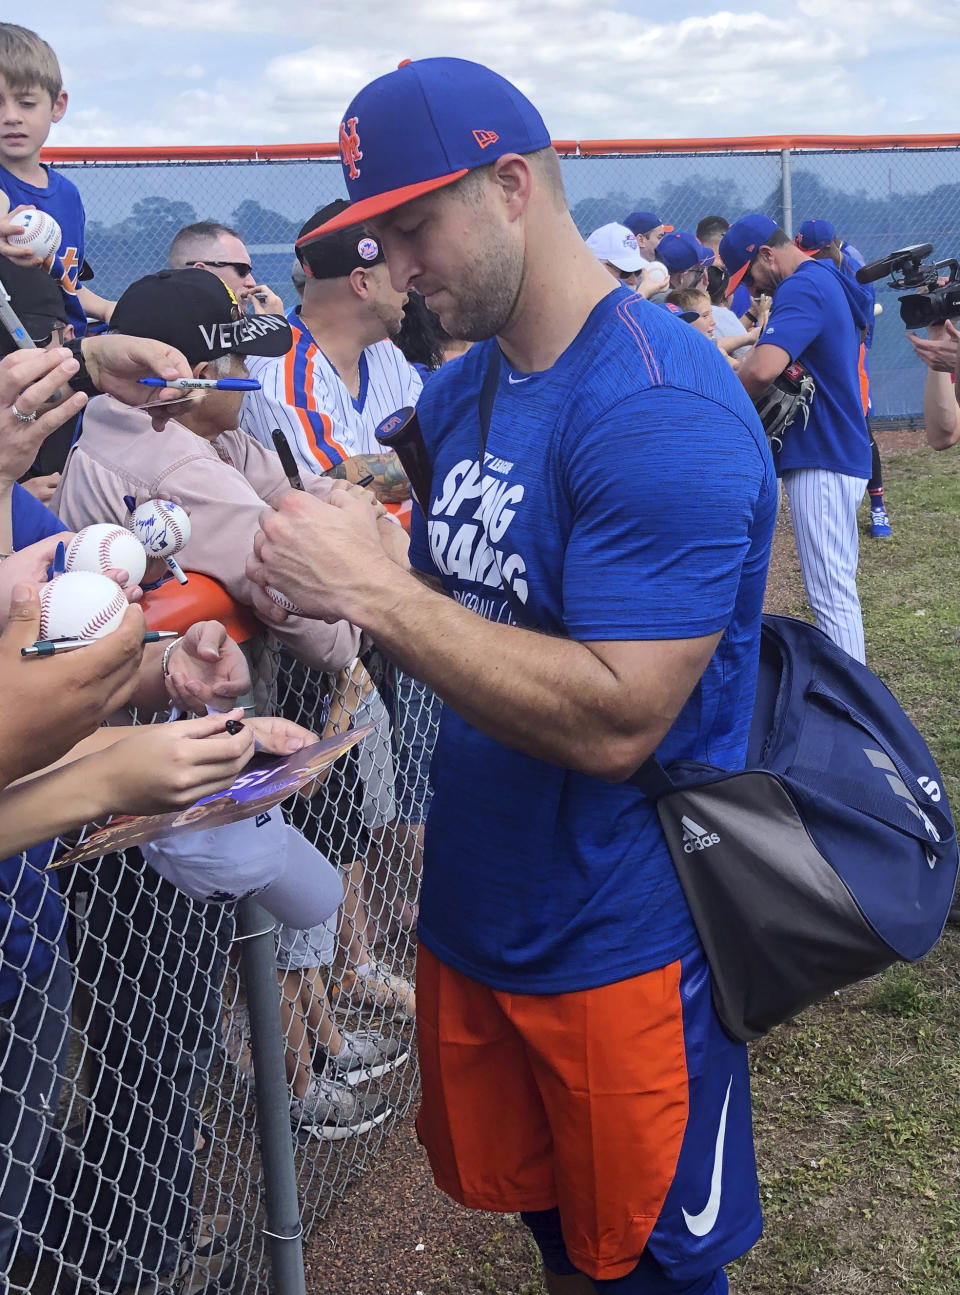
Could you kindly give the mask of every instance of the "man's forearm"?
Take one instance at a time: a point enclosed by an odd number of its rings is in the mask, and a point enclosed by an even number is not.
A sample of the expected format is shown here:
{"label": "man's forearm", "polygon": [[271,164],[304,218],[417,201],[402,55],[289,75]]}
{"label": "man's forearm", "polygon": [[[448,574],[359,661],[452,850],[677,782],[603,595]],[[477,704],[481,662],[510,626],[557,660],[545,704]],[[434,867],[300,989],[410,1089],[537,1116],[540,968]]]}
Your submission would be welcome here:
{"label": "man's forearm", "polygon": [[383,503],[404,503],[410,496],[410,483],[395,452],[381,454],[357,455],[342,461],[324,474],[329,477],[346,480],[356,484],[370,475],[374,478],[370,486],[377,498]]}
{"label": "man's forearm", "polygon": [[674,718],[657,710],[658,693],[651,678],[647,706],[627,696],[623,682],[586,644],[486,620],[420,582],[412,572],[399,573],[390,596],[372,597],[358,622],[400,668],[426,684],[473,726],[507,746],[544,761],[613,781],[628,777],[656,747]]}
{"label": "man's forearm", "polygon": [[960,439],[960,413],[954,389],[948,374],[930,369],[927,375],[924,392],[924,428],[927,441],[932,448],[939,450],[950,448]]}

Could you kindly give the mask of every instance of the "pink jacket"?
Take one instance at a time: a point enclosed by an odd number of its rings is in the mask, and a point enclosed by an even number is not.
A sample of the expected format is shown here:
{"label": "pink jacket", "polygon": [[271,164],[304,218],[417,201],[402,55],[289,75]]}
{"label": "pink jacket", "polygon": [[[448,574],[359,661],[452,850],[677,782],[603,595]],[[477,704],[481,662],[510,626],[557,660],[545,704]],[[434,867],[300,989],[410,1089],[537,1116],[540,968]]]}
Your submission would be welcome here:
{"label": "pink jacket", "polygon": [[[106,520],[126,525],[130,519],[123,496],[176,497],[190,512],[191,538],[179,560],[186,570],[203,573],[219,581],[238,602],[251,605],[253,587],[243,572],[264,505],[275,503],[291,488],[275,455],[241,430],[231,430],[208,442],[173,419],[163,432],[154,431],[147,415],[106,395],[92,399],[83,415],[83,434],[69,456],[51,507],[71,530]],[[347,622],[332,624],[291,615],[283,625],[268,627],[306,666],[334,672],[352,661],[359,651],[359,631]],[[321,498],[329,492],[330,483],[320,475],[304,474],[307,491]]]}

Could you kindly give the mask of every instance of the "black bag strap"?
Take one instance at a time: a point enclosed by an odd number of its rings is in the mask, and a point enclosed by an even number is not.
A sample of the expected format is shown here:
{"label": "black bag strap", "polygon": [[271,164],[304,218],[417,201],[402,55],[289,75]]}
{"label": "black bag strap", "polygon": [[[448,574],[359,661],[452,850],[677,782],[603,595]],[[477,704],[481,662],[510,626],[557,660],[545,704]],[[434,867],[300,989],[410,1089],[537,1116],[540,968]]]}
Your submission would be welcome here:
{"label": "black bag strap", "polygon": [[[486,446],[500,376],[501,356],[499,345],[495,339],[478,398],[479,433],[478,446],[478,463],[482,480],[485,461]],[[651,801],[674,789],[674,783],[654,755],[646,760],[629,780]],[[531,629],[539,628],[508,583],[504,580],[494,557],[494,562],[501,577],[501,585],[507,602],[518,624]]]}

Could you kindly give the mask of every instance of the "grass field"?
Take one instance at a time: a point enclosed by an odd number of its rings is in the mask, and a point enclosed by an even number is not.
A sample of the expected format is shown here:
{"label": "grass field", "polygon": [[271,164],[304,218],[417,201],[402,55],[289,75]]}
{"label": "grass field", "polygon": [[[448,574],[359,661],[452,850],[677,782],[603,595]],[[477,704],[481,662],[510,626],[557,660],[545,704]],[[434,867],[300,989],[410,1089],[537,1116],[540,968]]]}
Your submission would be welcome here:
{"label": "grass field", "polygon": [[[960,1280],[960,928],[949,928],[939,947],[918,967],[900,966],[829,999],[752,1047],[756,1136],[766,1234],[751,1254],[730,1269],[731,1289],[738,1295],[958,1295]],[[860,582],[869,660],[918,723],[941,767],[953,803],[960,807],[960,743],[957,680],[960,667],[960,453],[935,454],[924,449],[884,457],[885,483],[895,535],[877,542],[863,529]],[[434,1193],[413,1138],[391,1151],[327,1225],[333,1232],[317,1290],[432,1295],[543,1295],[534,1248],[517,1220],[460,1212]],[[806,615],[789,527],[780,526],[768,600],[771,610]],[[363,1199],[378,1199],[377,1219],[394,1218],[400,1192],[407,1218],[377,1257],[361,1254]],[[343,1284],[330,1280],[333,1266],[343,1270]]]}
{"label": "grass field", "polygon": [[[936,951],[918,967],[899,966],[816,1007],[753,1047],[756,1129],[766,1227],[764,1241],[731,1272],[733,1289],[743,1295],[826,1295],[866,1292],[876,1295],[956,1295],[960,1285],[960,930],[950,928]],[[960,721],[956,692],[960,669],[960,456],[921,451],[886,459],[883,474],[895,533],[891,540],[873,541],[862,532],[860,587],[869,660],[919,726],[940,765],[953,804],[960,804]],[[782,608],[803,615],[802,601]]]}

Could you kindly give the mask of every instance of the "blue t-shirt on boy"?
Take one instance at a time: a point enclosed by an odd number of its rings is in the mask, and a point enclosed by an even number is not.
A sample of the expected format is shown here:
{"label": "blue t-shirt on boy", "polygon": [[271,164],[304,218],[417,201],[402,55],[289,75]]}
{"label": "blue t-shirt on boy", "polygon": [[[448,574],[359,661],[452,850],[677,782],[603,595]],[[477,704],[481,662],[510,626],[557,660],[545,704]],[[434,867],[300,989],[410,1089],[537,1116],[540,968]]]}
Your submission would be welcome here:
{"label": "blue t-shirt on boy", "polygon": [[[411,545],[413,566],[433,576],[464,606],[493,621],[514,621],[500,581],[508,581],[530,627],[582,641],[679,639],[725,632],[707,669],[659,749],[661,759],[692,758],[742,768],[755,688],[761,609],[776,503],[774,471],[756,413],[726,362],[705,337],[626,289],[615,289],[595,307],[579,335],[548,371],[523,375],[502,364],[482,475],[478,466],[478,397],[495,339],[442,368],[426,386],[417,412],[434,468],[428,524],[415,509]],[[505,991],[555,993],[596,987],[665,965],[695,948],[696,934],[652,804],[632,784],[613,784],[530,757],[494,741],[445,705],[432,767],[435,792],[427,828],[419,936],[438,958],[476,980]]]}
{"label": "blue t-shirt on boy", "polygon": [[54,217],[61,228],[62,240],[58,253],[53,260],[50,273],[57,279],[64,298],[68,322],[73,325],[76,337],[82,337],[86,331],[86,316],[77,298],[78,278],[84,259],[85,229],[85,213],[80,193],[74,184],[64,176],[51,168],[47,168],[48,184],[44,187],[31,185],[0,166],[0,189],[6,193],[11,209],[23,205],[37,208]]}

